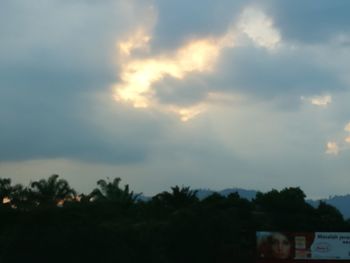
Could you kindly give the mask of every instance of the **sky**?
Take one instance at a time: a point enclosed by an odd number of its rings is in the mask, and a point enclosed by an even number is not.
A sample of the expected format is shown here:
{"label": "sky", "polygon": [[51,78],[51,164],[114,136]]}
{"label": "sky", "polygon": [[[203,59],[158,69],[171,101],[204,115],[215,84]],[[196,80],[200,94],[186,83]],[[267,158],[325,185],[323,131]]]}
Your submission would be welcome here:
{"label": "sky", "polygon": [[67,180],[78,191],[88,193],[95,187],[97,180],[118,177],[134,191],[152,195],[167,190],[176,185],[217,190],[235,187],[264,191],[300,186],[310,199],[349,193],[350,143],[350,17],[348,13],[350,1],[272,0],[218,0],[171,1],[167,0],[2,0],[0,6],[0,176],[24,184],[56,174]]}

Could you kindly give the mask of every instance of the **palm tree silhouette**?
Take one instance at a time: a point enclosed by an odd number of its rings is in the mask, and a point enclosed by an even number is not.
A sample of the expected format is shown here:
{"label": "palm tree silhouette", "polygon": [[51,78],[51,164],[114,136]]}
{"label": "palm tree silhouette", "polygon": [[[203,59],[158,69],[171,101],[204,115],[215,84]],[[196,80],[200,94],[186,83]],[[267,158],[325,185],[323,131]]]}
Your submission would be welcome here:
{"label": "palm tree silhouette", "polygon": [[124,186],[124,190],[123,188],[122,190],[120,186],[121,178],[117,177],[111,182],[107,177],[107,181],[102,179],[98,181],[97,182],[97,186],[98,184],[99,188],[94,189],[90,195],[92,200],[97,201],[104,201],[122,204],[127,205],[134,203],[140,194],[134,194],[134,192],[129,190],[129,186],[128,184]]}
{"label": "palm tree silhouette", "polygon": [[190,190],[190,187],[186,187],[182,186],[181,188],[178,186],[174,186],[176,187],[171,187],[172,193],[165,191],[153,197],[153,201],[157,203],[162,203],[166,206],[173,208],[179,208],[188,206],[193,204],[199,201],[196,195],[197,191],[194,190]]}
{"label": "palm tree silhouette", "polygon": [[56,206],[59,202],[69,200],[73,200],[76,194],[75,190],[71,188],[66,180],[62,179],[58,179],[59,175],[55,174],[50,176],[47,180],[43,179],[39,180],[40,181],[35,181],[30,184],[31,189],[30,190],[31,197],[37,202],[39,206]]}

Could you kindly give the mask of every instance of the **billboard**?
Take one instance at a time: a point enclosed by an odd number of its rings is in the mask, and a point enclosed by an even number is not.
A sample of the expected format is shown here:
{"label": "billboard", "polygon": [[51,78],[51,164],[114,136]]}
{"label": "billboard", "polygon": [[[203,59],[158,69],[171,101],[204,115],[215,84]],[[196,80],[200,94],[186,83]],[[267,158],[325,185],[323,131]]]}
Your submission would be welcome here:
{"label": "billboard", "polygon": [[257,255],[258,259],[298,260],[306,260],[310,261],[315,260],[350,260],[350,232],[312,232],[302,233],[280,232],[270,232],[262,231],[256,233],[257,243]]}

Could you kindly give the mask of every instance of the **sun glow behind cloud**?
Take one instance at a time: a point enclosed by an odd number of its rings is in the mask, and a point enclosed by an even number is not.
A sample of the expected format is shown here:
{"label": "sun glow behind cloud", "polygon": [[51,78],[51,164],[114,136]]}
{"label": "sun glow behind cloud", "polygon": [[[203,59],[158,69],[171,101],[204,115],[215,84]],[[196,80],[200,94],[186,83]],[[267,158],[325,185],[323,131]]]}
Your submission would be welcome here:
{"label": "sun glow behind cloud", "polygon": [[[253,8],[244,11],[237,28],[235,25],[228,28],[227,32],[223,36],[192,39],[176,50],[165,54],[161,54],[154,56],[148,56],[149,44],[152,37],[148,28],[139,28],[125,40],[119,42],[117,46],[119,54],[120,82],[113,86],[115,101],[131,104],[134,108],[153,108],[163,111],[172,112],[178,115],[181,121],[188,121],[206,110],[209,101],[203,101],[196,104],[185,107],[174,105],[163,104],[157,100],[154,84],[160,81],[166,77],[171,77],[175,79],[182,80],[192,73],[198,73],[207,74],[213,71],[217,62],[220,58],[222,51],[226,48],[233,48],[235,43],[235,36],[239,33],[247,34],[252,41],[265,48],[270,49],[275,47],[280,40],[279,32],[273,28],[272,20],[263,13]],[[252,14],[258,14],[258,19],[252,20]],[[140,57],[140,52],[134,53],[136,50],[145,52]]]}
{"label": "sun glow behind cloud", "polygon": [[174,105],[161,105],[155,98],[155,92],[152,85],[166,76],[172,77],[176,79],[183,79],[189,74],[193,72],[210,72],[218,59],[222,49],[233,45],[231,33],[228,33],[222,37],[218,38],[214,38],[196,39],[189,42],[171,54],[160,55],[156,57],[151,57],[144,59],[133,58],[132,53],[133,49],[138,48],[145,48],[151,37],[144,32],[139,30],[136,35],[125,41],[118,44],[119,50],[121,54],[121,83],[116,84],[114,87],[115,94],[114,95],[117,101],[130,103],[137,108],[145,108],[152,107],[173,112],[179,115],[182,121],[187,121],[197,115],[204,110],[204,106],[195,105],[190,107],[182,107]]}
{"label": "sun glow behind cloud", "polygon": [[[170,76],[177,79],[182,79],[188,74],[192,72],[203,72],[211,70],[218,57],[221,47],[220,42],[214,39],[202,39],[192,41],[180,49],[172,55],[143,59],[134,59],[127,56],[121,65],[122,69],[121,77],[122,83],[115,85],[115,96],[118,101],[124,101],[132,103],[134,107],[148,107],[154,102],[152,84],[160,80],[166,76]],[[129,40],[126,44],[122,43],[118,46],[124,48],[119,51],[127,55],[131,51],[130,47],[136,46]],[[123,47],[128,47],[127,50]],[[146,35],[144,39],[148,38]]]}

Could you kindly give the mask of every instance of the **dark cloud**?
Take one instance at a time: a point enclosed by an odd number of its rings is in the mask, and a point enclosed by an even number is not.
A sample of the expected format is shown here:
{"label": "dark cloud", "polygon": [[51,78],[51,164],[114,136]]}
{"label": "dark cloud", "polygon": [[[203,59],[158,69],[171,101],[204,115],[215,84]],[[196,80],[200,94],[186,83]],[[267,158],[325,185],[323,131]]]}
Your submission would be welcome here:
{"label": "dark cloud", "polygon": [[[268,190],[297,184],[319,196],[345,189],[348,171],[349,150],[345,149],[338,157],[325,155],[325,144],[331,140],[341,143],[346,135],[344,127],[349,121],[349,88],[344,82],[349,80],[347,72],[349,51],[347,35],[332,43],[332,38],[349,32],[349,1],[310,0],[222,1],[207,0],[190,2],[184,0],[174,1],[154,0],[154,13],[158,15],[153,34],[150,54],[173,54],[188,39],[223,35],[231,24],[236,25],[242,11],[247,6],[259,7],[274,20],[274,26],[281,32],[281,47],[271,51],[257,46],[240,31],[240,42],[233,48],[225,49],[212,73],[191,72],[182,80],[166,77],[154,85],[157,98],[165,108],[137,109],[113,101],[111,85],[117,83],[119,74],[116,62],[116,42],[140,26],[151,27],[153,16],[149,1],[139,0],[74,0],[31,1],[23,0],[2,0],[0,10],[0,176],[14,174],[23,181],[28,176],[36,178],[57,168],[59,173],[75,179],[77,183],[94,185],[98,177],[119,174],[127,176],[126,182],[134,181],[141,191],[160,190],[175,184],[189,184],[195,187],[213,187],[217,189],[236,186]],[[162,112],[169,104],[188,105],[203,101],[209,92],[241,94],[237,100],[230,97],[221,105],[221,97],[208,106],[207,111],[182,124],[171,112]],[[321,95],[329,92],[333,101],[327,109],[305,104],[297,108],[301,96]],[[139,50],[141,59],[148,55]]]}
{"label": "dark cloud", "polygon": [[195,37],[206,37],[212,35],[221,35],[225,33],[229,26],[237,17],[245,5],[249,4],[249,2],[241,0],[235,1],[224,0],[224,1],[217,2],[209,0],[205,0],[198,2],[189,2],[185,0],[171,1],[156,0],[155,3],[158,10],[158,18],[154,33],[154,38],[153,43],[155,47],[165,49],[172,49],[178,47],[182,42]]}
{"label": "dark cloud", "polygon": [[172,104],[184,106],[192,105],[193,104],[204,99],[205,99],[207,92],[211,90],[207,85],[202,74],[190,74],[185,80],[166,77],[161,81],[155,84],[156,95],[158,100],[162,103],[167,104]]}
{"label": "dark cloud", "polygon": [[[195,73],[189,74],[185,79],[180,80],[168,77],[155,84],[157,97],[163,103],[167,104],[188,105],[203,101],[209,92],[225,92],[237,94],[242,94],[263,101],[273,101],[279,108],[292,109],[301,104],[300,96],[310,96],[321,95],[325,93],[337,93],[347,90],[347,85],[342,76],[337,70],[326,64],[322,64],[322,60],[317,59],[319,52],[325,52],[325,50],[315,51],[311,51],[302,47],[295,49],[290,48],[287,46],[272,52],[265,49],[256,47],[252,45],[248,45],[225,50],[222,54],[213,72],[199,73]],[[332,50],[328,50],[325,56],[329,56],[329,61],[332,60]]]}
{"label": "dark cloud", "polygon": [[267,9],[267,13],[271,14],[274,19],[275,23],[282,32],[283,37],[288,40],[311,43],[322,42],[327,42],[332,38],[340,34],[348,34],[350,31],[350,18],[348,11],[350,8],[350,2],[346,0],[331,1],[325,0],[320,0],[315,3],[315,1],[309,0],[282,1],[278,0],[269,0],[264,2],[260,1],[256,3]]}
{"label": "dark cloud", "polygon": [[350,2],[346,0],[333,1],[321,0],[316,3],[312,0],[307,0],[283,1],[277,0],[255,1],[223,1],[217,2],[208,0],[202,1],[198,4],[194,2],[189,4],[186,0],[174,1],[165,1],[157,0],[156,5],[159,9],[158,23],[155,30],[155,45],[162,47],[167,47],[176,46],[183,40],[192,36],[205,36],[209,34],[222,34],[230,23],[236,20],[243,8],[249,6],[258,6],[273,18],[275,25],[280,29],[284,39],[288,41],[305,42],[309,43],[326,42],[340,34],[349,34],[350,30],[350,18],[348,14],[350,7]]}
{"label": "dark cloud", "polygon": [[269,52],[261,48],[243,47],[227,52],[217,69],[217,74],[211,75],[211,81],[222,89],[229,91],[238,91],[253,96],[267,99],[277,97],[286,97],[293,96],[298,99],[303,96],[319,94],[323,92],[343,91],[346,87],[345,83],[340,79],[338,73],[325,65],[321,65],[314,55],[302,49],[296,50],[282,50],[274,52]]}
{"label": "dark cloud", "polygon": [[[34,4],[26,1],[14,0],[16,1],[5,1],[0,12],[0,32],[2,41],[0,43],[0,124],[1,128],[0,143],[0,161],[9,161],[54,158],[67,158],[88,161],[118,163],[138,162],[145,160],[150,141],[157,132],[157,125],[147,123],[148,117],[128,113],[122,107],[112,106],[109,98],[99,102],[94,98],[95,94],[111,92],[109,87],[118,79],[115,64],[115,43],[118,36],[135,25],[129,21],[133,16],[125,18],[116,1],[97,2],[93,1],[51,1]],[[97,110],[104,113],[105,127],[94,124],[95,115]],[[97,106],[98,102],[107,104]],[[140,121],[143,117],[147,121]]]}
{"label": "dark cloud", "polygon": [[[146,152],[152,139],[157,133],[157,125],[147,123],[147,119],[152,122],[147,116],[135,112],[134,117],[124,109],[117,107],[112,108],[108,104],[100,106],[104,112],[103,107],[107,108],[104,118],[105,127],[94,124],[96,101],[89,99],[86,93],[74,91],[75,86],[70,86],[66,83],[63,83],[67,88],[71,87],[72,91],[63,90],[60,92],[56,90],[59,86],[49,88],[44,92],[37,91],[35,88],[17,89],[8,92],[4,89],[0,89],[0,119],[2,130],[0,138],[1,149],[0,154],[0,161],[48,158],[69,158],[90,161],[125,163],[145,160]],[[143,119],[142,123],[139,119]]]}
{"label": "dark cloud", "polygon": [[[239,92],[263,99],[271,100],[277,98],[287,108],[292,108],[299,104],[301,96],[310,96],[325,93],[339,92],[347,89],[347,85],[339,71],[318,58],[320,53],[304,46],[291,47],[294,41],[305,42],[314,42],[327,41],[338,34],[347,32],[346,9],[347,2],[343,1],[334,4],[328,1],[322,1],[316,5],[310,1],[272,1],[238,2],[234,4],[224,3],[205,2],[200,9],[193,5],[186,6],[182,1],[171,3],[160,1],[159,6],[159,17],[155,32],[155,45],[164,45],[168,48],[178,48],[182,40],[191,37],[192,32],[196,32],[198,38],[210,34],[221,35],[225,32],[232,21],[237,21],[243,8],[250,6],[259,6],[273,18],[275,27],[280,30],[284,47],[279,50],[271,52],[265,49],[251,45],[229,49],[224,53],[215,73],[208,76],[199,76],[193,75],[181,81],[168,78],[156,84],[157,94],[162,102],[167,103],[186,105],[203,99],[208,91],[228,91]],[[327,49],[328,54],[322,54],[323,58],[328,56],[332,62],[335,50]],[[220,20],[214,14],[225,5],[225,11],[221,11]]]}

